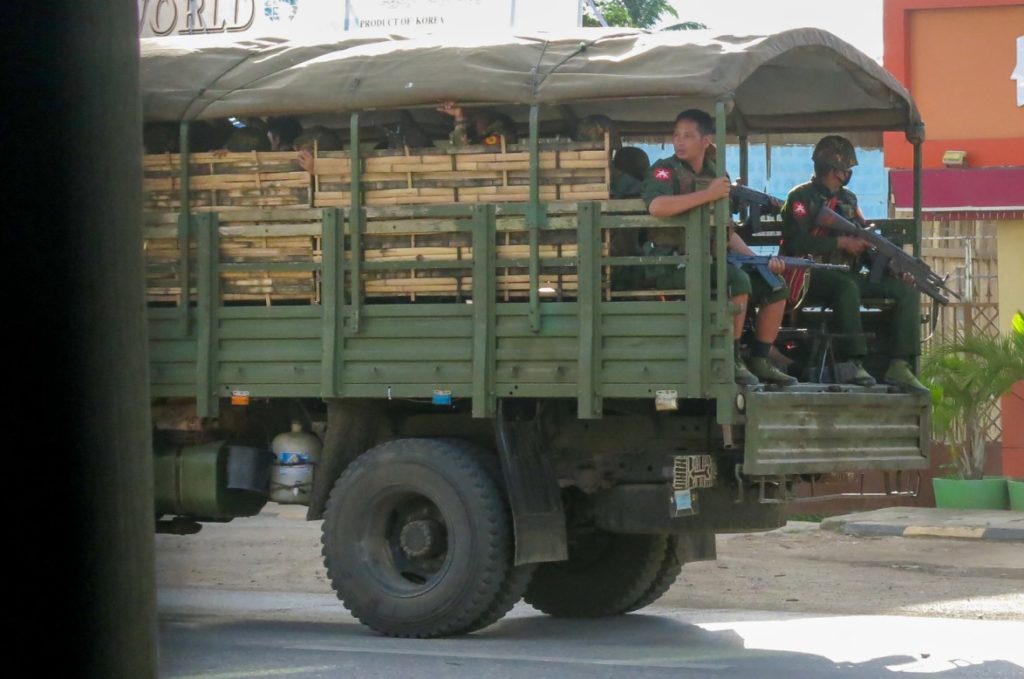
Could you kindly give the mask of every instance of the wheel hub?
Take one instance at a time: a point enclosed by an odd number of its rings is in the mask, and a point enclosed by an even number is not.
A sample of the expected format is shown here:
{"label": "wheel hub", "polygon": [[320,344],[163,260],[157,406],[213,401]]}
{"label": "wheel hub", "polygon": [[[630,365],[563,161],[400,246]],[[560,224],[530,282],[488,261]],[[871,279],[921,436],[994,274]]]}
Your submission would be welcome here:
{"label": "wheel hub", "polygon": [[443,546],[443,539],[441,527],[437,521],[430,519],[420,519],[407,522],[401,531],[399,543],[402,550],[410,557],[419,558],[436,556],[441,550]]}

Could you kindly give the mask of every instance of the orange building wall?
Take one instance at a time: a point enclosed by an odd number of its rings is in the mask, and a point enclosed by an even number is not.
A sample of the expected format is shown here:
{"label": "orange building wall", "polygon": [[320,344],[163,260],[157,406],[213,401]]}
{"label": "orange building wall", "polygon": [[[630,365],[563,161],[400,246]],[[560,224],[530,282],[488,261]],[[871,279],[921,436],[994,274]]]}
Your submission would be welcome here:
{"label": "orange building wall", "polygon": [[910,81],[914,98],[924,115],[927,136],[934,139],[1024,137],[1024,108],[1016,107],[1016,82],[1010,79],[1016,60],[1016,37],[1024,34],[1024,4],[1017,7],[995,7],[917,11],[910,14]]}
{"label": "orange building wall", "polygon": [[[952,149],[967,151],[970,167],[1024,165],[1024,108],[1016,105],[1016,82],[1010,79],[1016,63],[1015,39],[1024,33],[1024,3],[1020,0],[885,0],[885,66],[909,88],[920,110],[926,126],[926,140],[923,149],[924,167],[942,167],[942,153]],[[900,133],[887,133],[885,137],[885,165],[891,168],[912,168],[912,148]]]}

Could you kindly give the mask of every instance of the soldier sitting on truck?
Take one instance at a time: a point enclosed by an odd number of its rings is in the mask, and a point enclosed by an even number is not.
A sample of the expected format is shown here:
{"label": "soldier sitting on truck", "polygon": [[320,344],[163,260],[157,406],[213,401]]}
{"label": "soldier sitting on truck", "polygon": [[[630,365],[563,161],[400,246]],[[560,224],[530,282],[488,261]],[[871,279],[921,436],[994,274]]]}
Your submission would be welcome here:
{"label": "soldier sitting on truck", "polygon": [[448,138],[453,146],[479,145],[500,147],[504,137],[505,145],[517,143],[518,139],[514,121],[509,117],[490,108],[465,109],[454,102],[446,101],[437,110],[453,117],[454,127]]}
{"label": "soldier sitting on truck", "polygon": [[882,344],[888,349],[892,359],[883,377],[884,381],[910,392],[929,393],[912,372],[911,366],[919,352],[919,300],[914,288],[891,276],[875,282],[862,272],[867,242],[852,236],[836,236],[813,224],[820,209],[825,205],[849,220],[863,226],[865,222],[857,203],[857,196],[845,187],[852,177],[852,169],[857,163],[854,147],[845,137],[829,134],[820,140],[812,153],[814,175],[811,181],[796,187],[790,192],[782,211],[782,254],[811,257],[820,261],[850,265],[850,271],[814,271],[807,289],[806,303],[829,305],[833,310],[831,321],[839,337],[837,341],[837,359],[852,361],[854,368],[846,382],[864,386],[873,386],[876,380],[863,368],[862,361],[867,353],[867,344],[863,335],[860,312],[862,296],[895,299],[889,322],[882,325],[887,336]]}
{"label": "soldier sitting on truck", "polygon": [[636,147],[624,147],[615,151],[612,168],[612,179],[610,191],[612,199],[623,198],[638,198],[642,195],[644,179],[650,166],[649,157],[643,149]]}
{"label": "soldier sitting on truck", "polygon": [[[677,115],[673,136],[674,154],[653,164],[645,179],[642,196],[652,216],[662,218],[680,215],[700,206],[728,197],[731,183],[727,177],[718,177],[714,163],[706,153],[711,144],[715,125],[710,115],[698,109],[689,109]],[[735,380],[738,384],[751,386],[763,381],[786,385],[796,384],[796,379],[778,370],[769,359],[771,347],[777,336],[784,313],[788,290],[784,285],[774,291],[761,276],[750,276],[738,267],[727,265],[727,284],[729,297],[738,310],[734,323]],[[678,252],[681,248],[677,231],[672,229],[654,229],[650,240],[643,245],[645,254],[666,255]],[[745,366],[740,353],[740,342],[748,301],[759,308],[755,322],[755,334],[749,361]],[[682,288],[685,282],[684,270],[673,267],[667,275],[659,276],[658,287]],[[728,248],[740,254],[755,254],[737,233],[730,229]],[[781,273],[786,265],[776,257],[771,259],[768,268],[775,274]]]}

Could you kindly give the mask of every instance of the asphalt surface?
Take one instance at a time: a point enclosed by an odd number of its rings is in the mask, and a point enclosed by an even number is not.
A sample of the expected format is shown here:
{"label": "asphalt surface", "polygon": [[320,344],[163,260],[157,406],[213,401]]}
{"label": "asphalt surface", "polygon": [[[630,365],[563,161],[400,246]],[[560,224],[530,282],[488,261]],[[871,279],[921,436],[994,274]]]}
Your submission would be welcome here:
{"label": "asphalt surface", "polygon": [[400,677],[404,679],[495,678],[708,677],[880,677],[896,672],[942,673],[944,677],[1024,677],[1024,623],[878,616],[820,616],[773,612],[707,611],[651,607],[638,614],[598,620],[560,620],[544,616],[522,603],[498,624],[467,637],[435,640],[392,639],[375,634],[352,619],[330,595],[292,593],[216,592],[195,589],[161,591],[160,676],[177,679],[232,679],[238,677]]}

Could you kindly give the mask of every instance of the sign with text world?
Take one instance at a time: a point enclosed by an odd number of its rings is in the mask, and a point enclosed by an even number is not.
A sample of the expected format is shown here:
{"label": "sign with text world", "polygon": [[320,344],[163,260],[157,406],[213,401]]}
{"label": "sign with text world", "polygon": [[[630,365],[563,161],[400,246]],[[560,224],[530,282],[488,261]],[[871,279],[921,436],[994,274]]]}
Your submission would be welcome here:
{"label": "sign with text world", "polygon": [[481,32],[515,29],[532,30],[557,30],[577,27],[579,19],[579,0],[138,0],[139,37],[235,35],[239,37],[288,37],[312,34],[341,37],[344,33],[413,35],[450,30]]}

